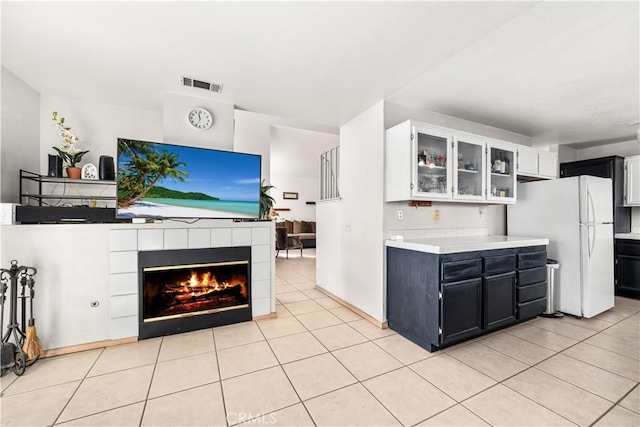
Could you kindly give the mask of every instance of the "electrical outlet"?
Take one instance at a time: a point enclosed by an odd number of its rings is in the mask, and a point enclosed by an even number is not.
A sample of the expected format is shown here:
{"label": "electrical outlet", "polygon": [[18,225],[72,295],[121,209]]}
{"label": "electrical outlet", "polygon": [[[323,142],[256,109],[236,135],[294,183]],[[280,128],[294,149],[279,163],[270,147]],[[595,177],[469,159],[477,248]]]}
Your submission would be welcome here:
{"label": "electrical outlet", "polygon": [[436,221],[440,220],[440,211],[438,210],[434,210],[434,220]]}
{"label": "electrical outlet", "polygon": [[397,219],[398,221],[402,221],[403,219],[403,210],[398,210],[397,213]]}

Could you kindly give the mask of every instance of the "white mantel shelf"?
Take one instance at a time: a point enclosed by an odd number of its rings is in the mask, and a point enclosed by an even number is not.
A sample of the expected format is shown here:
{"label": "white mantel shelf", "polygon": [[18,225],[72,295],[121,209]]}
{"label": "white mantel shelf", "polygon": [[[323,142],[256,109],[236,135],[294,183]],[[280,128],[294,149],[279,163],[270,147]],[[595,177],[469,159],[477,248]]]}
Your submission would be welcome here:
{"label": "white mantel shelf", "polygon": [[445,254],[511,248],[532,246],[549,245],[549,239],[510,236],[490,235],[488,236],[467,236],[430,238],[399,240],[385,240],[385,246],[436,254]]}

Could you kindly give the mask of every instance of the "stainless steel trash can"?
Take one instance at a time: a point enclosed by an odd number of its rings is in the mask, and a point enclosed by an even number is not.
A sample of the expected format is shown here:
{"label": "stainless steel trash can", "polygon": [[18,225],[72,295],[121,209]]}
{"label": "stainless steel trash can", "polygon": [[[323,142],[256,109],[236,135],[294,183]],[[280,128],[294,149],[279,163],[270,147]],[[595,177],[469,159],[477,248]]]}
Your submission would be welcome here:
{"label": "stainless steel trash can", "polygon": [[556,312],[555,303],[556,299],[555,274],[558,269],[559,269],[560,265],[557,260],[547,259],[547,303],[545,312],[542,313],[541,316],[546,317],[563,317],[563,314],[559,312]]}

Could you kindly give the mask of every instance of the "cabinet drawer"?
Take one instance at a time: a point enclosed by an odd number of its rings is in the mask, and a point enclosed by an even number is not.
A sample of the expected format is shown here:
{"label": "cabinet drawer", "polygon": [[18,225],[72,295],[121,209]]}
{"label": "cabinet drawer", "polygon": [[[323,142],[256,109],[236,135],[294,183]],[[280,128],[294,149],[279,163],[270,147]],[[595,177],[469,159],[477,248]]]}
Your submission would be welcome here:
{"label": "cabinet drawer", "polygon": [[525,253],[518,254],[518,269],[526,269],[541,266],[545,266],[546,264],[547,255],[546,251],[541,251],[537,252],[533,252]]}
{"label": "cabinet drawer", "polygon": [[631,243],[619,240],[617,240],[616,250],[617,248],[617,254],[637,256],[640,256],[640,243]]}
{"label": "cabinet drawer", "polygon": [[544,312],[546,308],[547,298],[541,298],[529,302],[517,304],[517,316],[518,320],[524,319],[536,316]]}
{"label": "cabinet drawer", "polygon": [[448,282],[457,281],[479,277],[482,275],[482,258],[468,260],[448,262],[443,262],[441,265],[441,281]]}
{"label": "cabinet drawer", "polygon": [[547,283],[545,282],[519,287],[516,289],[517,300],[519,303],[523,303],[531,301],[537,299],[546,297],[547,291]]}
{"label": "cabinet drawer", "polygon": [[516,258],[515,253],[511,255],[495,256],[488,257],[484,257],[483,261],[484,263],[484,271],[485,275],[502,273],[516,270]]}
{"label": "cabinet drawer", "polygon": [[547,269],[545,264],[545,266],[533,268],[525,270],[518,270],[518,286],[524,286],[529,285],[540,282],[546,282],[547,276]]}

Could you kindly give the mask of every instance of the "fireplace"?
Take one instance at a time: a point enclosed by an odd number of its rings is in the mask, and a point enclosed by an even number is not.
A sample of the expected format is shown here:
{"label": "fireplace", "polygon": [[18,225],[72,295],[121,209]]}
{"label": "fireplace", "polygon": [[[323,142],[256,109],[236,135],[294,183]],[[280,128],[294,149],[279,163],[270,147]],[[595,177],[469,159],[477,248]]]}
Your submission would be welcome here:
{"label": "fireplace", "polygon": [[149,251],[139,251],[139,338],[142,339],[190,331],[244,321],[251,320],[251,247],[232,247],[177,250]]}

